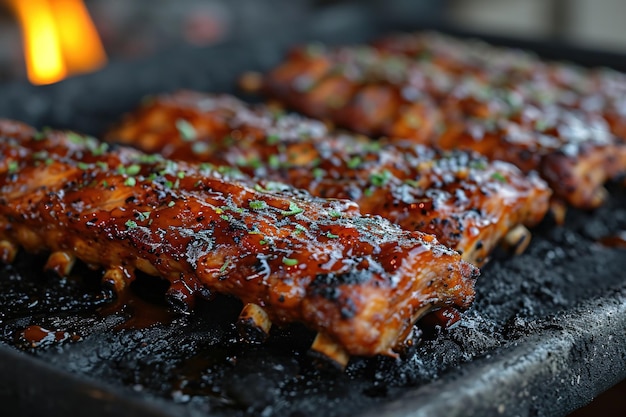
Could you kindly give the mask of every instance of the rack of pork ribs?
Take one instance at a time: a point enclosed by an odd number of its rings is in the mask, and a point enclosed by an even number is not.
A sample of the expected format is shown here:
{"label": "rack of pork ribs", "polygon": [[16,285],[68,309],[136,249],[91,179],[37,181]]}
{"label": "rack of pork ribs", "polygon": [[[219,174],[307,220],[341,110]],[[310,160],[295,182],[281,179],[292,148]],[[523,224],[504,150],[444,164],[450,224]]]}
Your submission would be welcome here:
{"label": "rack of pork ribs", "polygon": [[[272,325],[299,321],[319,333],[311,348],[344,366],[352,355],[394,355],[410,340],[414,323],[430,310],[466,309],[473,300],[477,266],[483,265],[497,246],[521,253],[531,238],[527,228],[539,224],[550,207],[559,220],[566,203],[585,209],[599,206],[605,195],[603,184],[626,171],[626,145],[618,138],[623,127],[610,83],[626,86],[621,74],[588,72],[561,64],[544,63],[532,56],[430,34],[388,37],[371,46],[324,48],[318,45],[296,48],[282,64],[262,78],[261,89],[284,105],[361,133],[338,132],[324,123],[264,105],[249,105],[231,96],[186,91],[151,97],[105,135],[105,142],[71,132],[38,131],[17,122],[0,122],[1,149],[5,158],[0,163],[0,255],[9,263],[20,246],[29,251],[51,251],[46,267],[67,275],[75,259],[104,272],[103,280],[123,292],[137,270],[170,280],[169,299],[181,308],[191,308],[194,297],[225,293],[241,299],[245,303],[238,322],[246,333],[266,338]],[[361,134],[386,137],[375,140]]]}
{"label": "rack of pork ribs", "polygon": [[584,209],[597,208],[606,197],[605,182],[623,175],[626,167],[626,117],[623,98],[626,93],[626,75],[607,69],[587,69],[570,64],[544,61],[528,52],[494,47],[478,41],[464,41],[436,33],[391,35],[367,45],[326,48],[317,44],[294,48],[286,59],[262,79],[262,89],[277,101],[310,116],[332,121],[338,125],[370,135],[382,135],[393,139],[400,138],[445,149],[468,149],[477,151],[491,159],[511,162],[526,172],[537,171],[555,193],[554,206],[558,219],[563,216],[565,203]]}

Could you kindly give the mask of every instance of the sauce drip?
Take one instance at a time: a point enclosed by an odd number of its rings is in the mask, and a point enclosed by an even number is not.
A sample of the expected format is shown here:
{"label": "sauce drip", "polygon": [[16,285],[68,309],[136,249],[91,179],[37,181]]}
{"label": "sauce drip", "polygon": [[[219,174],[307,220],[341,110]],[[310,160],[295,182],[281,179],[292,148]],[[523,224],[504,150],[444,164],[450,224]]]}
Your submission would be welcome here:
{"label": "sauce drip", "polygon": [[70,333],[63,331],[48,330],[38,325],[31,325],[24,329],[18,336],[27,342],[29,347],[34,348],[44,347],[56,343],[60,343],[70,339],[74,340],[79,338],[79,336],[70,334]]}
{"label": "sauce drip", "polygon": [[136,329],[144,329],[159,324],[165,324],[169,323],[176,317],[175,313],[171,312],[166,305],[156,303],[144,300],[133,292],[132,289],[127,289],[117,294],[116,301],[100,310],[101,316],[107,316],[115,314],[121,315],[126,317],[125,321],[115,327],[115,330]]}
{"label": "sauce drip", "polygon": [[626,248],[626,231],[621,231],[613,235],[609,235],[601,238],[597,241],[602,245],[607,247],[616,248]]}
{"label": "sauce drip", "polygon": [[461,316],[457,309],[451,308],[442,308],[429,313],[420,320],[419,326],[425,330],[442,330],[447,329],[460,320]]}

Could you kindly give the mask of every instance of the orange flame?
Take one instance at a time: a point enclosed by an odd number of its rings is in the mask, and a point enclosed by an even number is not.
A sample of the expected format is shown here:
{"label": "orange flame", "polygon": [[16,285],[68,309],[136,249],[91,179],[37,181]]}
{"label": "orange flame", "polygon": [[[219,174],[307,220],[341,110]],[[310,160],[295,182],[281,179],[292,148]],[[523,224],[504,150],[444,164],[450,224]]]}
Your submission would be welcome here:
{"label": "orange flame", "polygon": [[8,0],[20,22],[22,28],[27,74],[30,81],[34,84],[50,84],[61,80],[67,76],[92,71],[106,64],[106,56],[97,32],[82,0]]}

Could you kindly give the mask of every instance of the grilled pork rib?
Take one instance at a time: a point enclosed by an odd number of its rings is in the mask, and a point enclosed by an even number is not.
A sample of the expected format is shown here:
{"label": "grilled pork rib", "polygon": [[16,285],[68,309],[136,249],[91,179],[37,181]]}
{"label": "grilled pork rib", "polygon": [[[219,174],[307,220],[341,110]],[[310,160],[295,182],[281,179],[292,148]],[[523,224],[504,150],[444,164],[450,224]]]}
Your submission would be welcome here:
{"label": "grilled pork rib", "polygon": [[625,133],[626,117],[623,113],[623,96],[626,89],[626,77],[610,73],[602,76],[572,66],[545,63],[528,54],[497,49],[443,37],[411,35],[386,38],[374,46],[342,47],[326,50],[319,47],[302,47],[293,51],[286,60],[267,75],[263,87],[269,94],[290,107],[312,116],[331,120],[339,125],[367,134],[411,139],[419,143],[432,144],[445,149],[472,149],[494,159],[509,161],[527,172],[535,169],[546,179],[557,197],[577,207],[592,208],[601,204],[605,195],[604,182],[626,172],[626,143],[617,136]]}
{"label": "grilled pork rib", "polygon": [[352,202],[311,198],[301,192],[294,194],[286,187],[279,194],[255,190],[250,180],[242,176],[231,178],[207,167],[175,162],[129,149],[109,149],[106,144],[76,134],[51,131],[41,134],[17,122],[1,121],[0,126],[0,235],[3,259],[10,262],[18,245],[29,251],[52,251],[48,266],[66,274],[74,257],[92,267],[105,269],[105,277],[120,286],[132,279],[135,269],[170,280],[174,294],[230,293],[245,303],[245,318],[260,316],[278,324],[299,321],[320,333],[313,349],[335,348],[334,358],[344,363],[348,355],[392,354],[391,349],[403,341],[419,316],[429,309],[445,306],[467,307],[471,303],[477,269],[462,260],[458,254],[438,243],[432,235],[406,231],[379,217],[362,217]]}
{"label": "grilled pork rib", "polygon": [[322,123],[295,115],[274,114],[263,106],[251,107],[232,97],[182,91],[174,94],[155,97],[127,117],[118,127],[109,133],[108,140],[132,145],[147,152],[158,152],[171,159],[208,162],[218,166],[229,165],[257,178],[284,182],[307,191],[316,196],[349,199],[358,203],[362,212],[380,215],[405,228],[435,234],[443,244],[462,253],[464,259],[477,265],[484,263],[492,250],[513,229],[509,237],[528,242],[528,236],[520,234],[522,225],[531,226],[539,222],[547,211],[550,193],[544,182],[534,176],[526,177],[510,164],[499,162],[489,162],[483,157],[469,152],[442,152],[408,142],[392,144],[372,141],[362,137],[329,133]]}

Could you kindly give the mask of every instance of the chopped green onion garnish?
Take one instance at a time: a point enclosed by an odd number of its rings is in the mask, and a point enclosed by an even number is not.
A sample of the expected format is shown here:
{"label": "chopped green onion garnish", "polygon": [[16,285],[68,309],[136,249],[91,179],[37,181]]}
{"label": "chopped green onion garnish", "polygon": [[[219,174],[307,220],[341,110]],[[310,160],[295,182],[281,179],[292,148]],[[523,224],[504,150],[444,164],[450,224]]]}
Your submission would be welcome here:
{"label": "chopped green onion garnish", "polygon": [[100,169],[105,171],[109,169],[109,167],[107,163],[101,161],[97,161],[96,164]]}
{"label": "chopped green onion garnish", "polygon": [[141,169],[140,165],[136,164],[135,164],[128,166],[125,170],[125,172],[127,175],[132,176],[137,175],[141,170]]}
{"label": "chopped green onion garnish", "polygon": [[271,169],[276,169],[280,168],[280,160],[278,156],[274,154],[273,154],[269,156],[268,163]]}
{"label": "chopped green onion garnish", "polygon": [[356,156],[354,157],[352,157],[347,163],[347,167],[350,169],[354,169],[356,168],[362,163],[362,159],[360,157]]}
{"label": "chopped green onion garnish", "polygon": [[323,169],[319,168],[314,168],[312,172],[315,180],[319,180],[323,178],[326,173],[327,172]]}
{"label": "chopped green onion garnish", "polygon": [[371,183],[375,186],[380,187],[384,186],[389,180],[390,179],[392,174],[387,170],[385,170],[379,173],[374,173],[370,175],[370,179]]}
{"label": "chopped green onion garnish", "polygon": [[84,142],[84,138],[81,136],[73,132],[67,132],[67,135],[66,135],[70,142],[77,144],[81,144]]}
{"label": "chopped green onion garnish", "polygon": [[136,222],[132,220],[128,220],[125,224],[125,225],[128,229],[132,229],[137,227],[137,223]]}
{"label": "chopped green onion garnish", "polygon": [[221,273],[219,274],[224,273],[230,263],[230,261],[228,258],[221,267],[219,271]]}
{"label": "chopped green onion garnish", "polygon": [[185,141],[194,141],[197,137],[197,131],[191,123],[186,120],[182,119],[178,119],[176,122],[176,127],[181,137]]}
{"label": "chopped green onion garnish", "polygon": [[337,218],[342,217],[342,213],[335,210],[330,210],[329,213],[330,216],[334,218]]}
{"label": "chopped green onion garnish", "polygon": [[259,210],[263,209],[267,207],[267,205],[265,201],[258,200],[254,200],[249,203],[250,208],[255,210]]}
{"label": "chopped green onion garnish", "polygon": [[8,173],[11,174],[15,173],[18,171],[19,165],[17,161],[10,161],[8,165]]}
{"label": "chopped green onion garnish", "polygon": [[288,266],[294,266],[298,264],[298,260],[285,257],[282,258],[282,263]]}
{"label": "chopped green onion garnish", "polygon": [[503,183],[505,183],[508,181],[507,179],[502,173],[498,172],[494,172],[491,176],[491,178]]}
{"label": "chopped green onion garnish", "polygon": [[275,134],[272,134],[267,136],[267,144],[270,145],[274,145],[278,143],[280,139],[280,137],[279,136]]}
{"label": "chopped green onion garnish", "polygon": [[281,213],[282,215],[287,216],[296,215],[301,213],[305,210],[297,206],[294,202],[290,202],[289,206],[289,210],[282,210]]}

